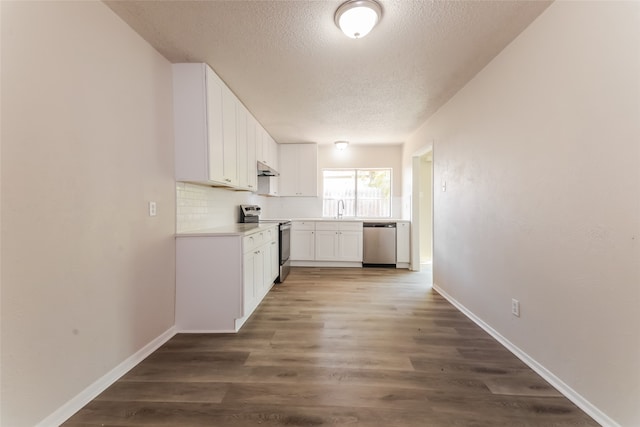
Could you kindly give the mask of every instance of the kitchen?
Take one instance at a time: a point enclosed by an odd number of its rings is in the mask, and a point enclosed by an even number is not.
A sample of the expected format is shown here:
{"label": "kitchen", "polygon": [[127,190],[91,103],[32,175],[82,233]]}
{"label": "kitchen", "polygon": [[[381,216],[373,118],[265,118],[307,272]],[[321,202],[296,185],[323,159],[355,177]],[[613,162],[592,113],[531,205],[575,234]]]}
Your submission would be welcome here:
{"label": "kitchen", "polygon": [[[173,335],[175,298],[175,241],[176,223],[192,229],[206,227],[203,208],[220,224],[236,223],[239,204],[260,204],[269,217],[321,217],[322,203],[299,197],[268,197],[189,184],[176,184],[174,172],[171,63],[102,2],[1,2],[2,36],[2,426],[36,425],[52,415],[69,414],[68,402],[85,402]],[[638,384],[633,374],[638,371],[637,332],[637,203],[630,195],[638,194],[637,118],[637,7],[629,2],[555,2],[489,63],[465,74],[467,84],[429,119],[416,122],[402,146],[379,148],[400,161],[400,167],[381,162],[362,167],[394,167],[393,183],[402,186],[392,203],[406,219],[412,197],[411,158],[425,148],[434,148],[435,247],[434,266],[439,287],[554,375],[605,425],[638,425]],[[320,73],[300,67],[299,58],[319,54],[311,40],[296,38],[301,54],[289,63],[279,53],[246,73],[261,74],[279,64],[298,72],[291,84]],[[257,117],[268,117],[276,130],[280,95],[287,93],[288,81],[277,80],[276,94],[261,89],[239,94],[242,100],[268,98],[272,104]],[[318,146],[318,169],[340,167],[331,144],[341,138],[333,134]],[[230,34],[225,43],[242,38],[231,21],[217,23]],[[523,302],[520,318],[511,316],[512,297]],[[324,62],[350,61],[351,57],[341,50]],[[392,92],[376,92],[379,106],[393,97]],[[345,153],[357,153],[359,143],[353,139]],[[150,201],[157,202],[157,216],[148,216]],[[378,117],[371,113],[363,127],[373,127]],[[280,143],[309,142],[316,138],[307,136]],[[359,95],[345,92],[346,83],[336,89],[356,100]],[[302,101],[316,89],[297,91]],[[387,78],[410,81],[410,73]],[[450,60],[462,57],[458,43]],[[410,105],[402,111],[414,112],[418,106]],[[455,2],[467,8],[475,3]],[[272,30],[281,30],[276,19]]]}
{"label": "kitchen", "polygon": [[[174,118],[177,193],[176,292],[176,327],[179,331],[198,332],[237,332],[266,295],[275,280],[284,281],[291,266],[324,266],[363,267],[367,262],[409,268],[410,222],[399,221],[400,239],[396,239],[396,221],[391,218],[392,211],[400,212],[399,197],[390,197],[402,187],[392,179],[394,169],[400,171],[401,149],[400,144],[358,148],[363,155],[328,145],[323,146],[322,168],[318,167],[318,144],[277,144],[253,116],[208,65],[195,63],[173,64]],[[368,169],[375,168],[386,171],[386,209],[356,212],[357,205],[347,199],[348,213],[342,194],[338,193],[339,202],[319,211],[313,210],[332,198],[329,190],[317,190],[330,183],[323,178],[328,170],[357,169],[359,164]],[[202,220],[190,212],[189,198],[183,198],[187,186],[196,193],[212,194],[214,204],[218,204],[217,192],[239,190],[247,192],[246,199],[259,197],[252,194],[278,198],[277,206],[271,206],[267,197],[260,203],[233,205],[226,208],[234,212],[223,221],[196,203],[193,207]],[[299,216],[289,207],[287,199],[303,201],[304,214]],[[275,226],[269,229],[263,220],[281,218],[279,238]],[[351,180],[340,179],[337,191],[351,182],[365,184],[353,174]],[[390,256],[386,258],[371,255],[383,243]],[[388,220],[385,228],[370,228],[371,222],[362,220]],[[275,256],[282,247],[291,248],[285,259]],[[377,237],[386,231],[390,238],[382,243]],[[180,223],[183,216],[189,218],[189,224]],[[219,282],[211,282],[211,276],[221,277]],[[215,193],[207,186],[219,187]],[[275,271],[281,263],[279,274]]]}

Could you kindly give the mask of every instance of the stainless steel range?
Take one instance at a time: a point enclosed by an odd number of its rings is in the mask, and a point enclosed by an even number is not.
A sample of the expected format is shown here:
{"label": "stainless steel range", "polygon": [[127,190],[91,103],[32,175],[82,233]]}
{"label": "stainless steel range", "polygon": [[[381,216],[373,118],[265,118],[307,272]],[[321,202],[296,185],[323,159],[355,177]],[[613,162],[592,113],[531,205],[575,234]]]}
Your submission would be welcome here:
{"label": "stainless steel range", "polygon": [[276,280],[276,283],[282,283],[288,275],[290,270],[290,242],[291,220],[287,219],[275,219],[263,220],[259,219],[261,208],[257,205],[240,205],[240,223],[279,223],[279,229],[279,274]]}

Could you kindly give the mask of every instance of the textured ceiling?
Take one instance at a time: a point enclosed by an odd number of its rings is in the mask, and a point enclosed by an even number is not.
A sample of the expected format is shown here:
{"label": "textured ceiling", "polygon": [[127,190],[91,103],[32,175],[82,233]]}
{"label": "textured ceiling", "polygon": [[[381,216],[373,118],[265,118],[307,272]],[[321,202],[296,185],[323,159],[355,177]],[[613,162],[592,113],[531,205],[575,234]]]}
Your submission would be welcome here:
{"label": "textured ceiling", "polygon": [[348,140],[354,143],[401,143],[479,71],[550,4],[546,1],[456,1],[380,0],[384,14],[377,27],[366,37],[358,40],[348,38],[334,25],[333,16],[341,0],[223,0],[208,1],[129,0],[125,1],[106,1],[107,5],[171,62],[206,62],[213,68],[275,139],[280,143],[299,142],[330,143],[337,140]]}

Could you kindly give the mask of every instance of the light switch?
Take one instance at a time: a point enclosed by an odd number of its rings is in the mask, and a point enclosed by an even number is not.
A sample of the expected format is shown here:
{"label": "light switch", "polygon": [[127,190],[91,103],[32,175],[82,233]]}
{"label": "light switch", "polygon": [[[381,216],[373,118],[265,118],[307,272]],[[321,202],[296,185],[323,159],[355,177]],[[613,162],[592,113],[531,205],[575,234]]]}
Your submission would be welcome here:
{"label": "light switch", "polygon": [[152,217],[156,216],[157,214],[157,209],[156,202],[154,201],[150,201],[149,204],[149,216]]}

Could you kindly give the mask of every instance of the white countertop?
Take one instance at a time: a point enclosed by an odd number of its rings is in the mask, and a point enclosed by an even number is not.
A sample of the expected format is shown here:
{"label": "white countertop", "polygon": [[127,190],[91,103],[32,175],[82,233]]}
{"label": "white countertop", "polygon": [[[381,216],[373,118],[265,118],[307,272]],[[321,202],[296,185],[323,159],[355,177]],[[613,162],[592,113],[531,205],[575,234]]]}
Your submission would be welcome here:
{"label": "white countertop", "polygon": [[317,217],[315,218],[292,218],[292,221],[309,221],[318,222],[325,221],[330,222],[328,221],[336,222],[334,221],[353,222],[387,222],[391,223],[395,222],[406,221],[408,222],[409,220],[396,219],[388,218],[363,218],[345,217],[341,218],[323,217]]}
{"label": "white countertop", "polygon": [[237,224],[233,224],[212,228],[196,230],[192,230],[176,233],[176,237],[196,237],[219,236],[243,236],[248,235],[271,228],[278,228],[278,223],[239,223]]}

